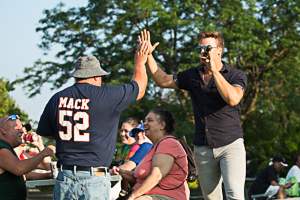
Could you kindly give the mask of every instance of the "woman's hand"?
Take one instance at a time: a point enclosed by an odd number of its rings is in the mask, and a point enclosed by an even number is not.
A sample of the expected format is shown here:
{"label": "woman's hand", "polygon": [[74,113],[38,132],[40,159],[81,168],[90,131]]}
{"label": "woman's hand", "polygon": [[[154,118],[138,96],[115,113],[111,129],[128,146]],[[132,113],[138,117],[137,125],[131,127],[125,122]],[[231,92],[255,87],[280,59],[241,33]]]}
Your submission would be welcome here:
{"label": "woman's hand", "polygon": [[110,174],[113,175],[119,175],[120,174],[120,170],[119,167],[113,166],[114,167],[110,170]]}

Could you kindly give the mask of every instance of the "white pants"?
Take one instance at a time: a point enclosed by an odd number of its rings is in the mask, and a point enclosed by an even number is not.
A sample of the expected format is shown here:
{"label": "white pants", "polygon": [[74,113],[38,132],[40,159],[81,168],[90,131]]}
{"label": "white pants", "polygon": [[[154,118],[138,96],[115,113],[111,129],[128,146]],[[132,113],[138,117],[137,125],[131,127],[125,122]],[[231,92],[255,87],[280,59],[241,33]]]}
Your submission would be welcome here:
{"label": "white pants", "polygon": [[244,144],[244,140],[241,138],[228,145],[222,147],[216,148],[211,148],[204,146],[194,146],[194,155],[197,166],[198,174],[203,196],[207,200],[223,200],[222,189],[222,177],[224,185],[227,199],[244,200],[244,188],[246,172],[246,154]]}

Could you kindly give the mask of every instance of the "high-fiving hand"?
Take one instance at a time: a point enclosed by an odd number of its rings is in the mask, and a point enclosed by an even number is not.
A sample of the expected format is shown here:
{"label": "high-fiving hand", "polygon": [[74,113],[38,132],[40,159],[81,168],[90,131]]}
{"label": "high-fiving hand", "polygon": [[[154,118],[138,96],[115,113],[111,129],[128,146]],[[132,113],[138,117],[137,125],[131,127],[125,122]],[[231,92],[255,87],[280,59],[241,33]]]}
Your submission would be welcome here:
{"label": "high-fiving hand", "polygon": [[150,39],[150,33],[148,30],[147,32],[145,28],[142,32],[141,30],[141,36],[138,36],[138,37],[140,44],[145,41],[148,43],[149,50],[148,55],[151,55],[154,50],[159,44],[159,42],[157,42],[152,46]]}
{"label": "high-fiving hand", "polygon": [[147,56],[149,52],[149,47],[147,42],[143,42],[141,43],[140,43],[136,51],[135,57],[134,60],[135,58],[135,63],[145,64],[147,61]]}

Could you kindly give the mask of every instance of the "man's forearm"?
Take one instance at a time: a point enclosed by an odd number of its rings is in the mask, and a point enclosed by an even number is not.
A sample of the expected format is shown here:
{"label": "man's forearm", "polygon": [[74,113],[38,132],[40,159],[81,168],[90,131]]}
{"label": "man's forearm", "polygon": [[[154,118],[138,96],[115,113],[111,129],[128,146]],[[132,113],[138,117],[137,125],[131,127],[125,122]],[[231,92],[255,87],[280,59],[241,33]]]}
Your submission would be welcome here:
{"label": "man's forearm", "polygon": [[178,89],[177,85],[174,83],[173,79],[173,75],[169,75],[164,72],[157,64],[155,60],[152,55],[148,55],[148,58],[147,63],[148,69],[152,78],[156,84],[158,86],[162,88],[169,88]]}
{"label": "man's forearm", "polygon": [[215,82],[216,82],[217,88],[224,101],[228,104],[232,106],[237,105],[241,100],[243,96],[243,92],[241,88],[235,87],[229,84],[223,76],[218,71],[214,71],[213,74]]}

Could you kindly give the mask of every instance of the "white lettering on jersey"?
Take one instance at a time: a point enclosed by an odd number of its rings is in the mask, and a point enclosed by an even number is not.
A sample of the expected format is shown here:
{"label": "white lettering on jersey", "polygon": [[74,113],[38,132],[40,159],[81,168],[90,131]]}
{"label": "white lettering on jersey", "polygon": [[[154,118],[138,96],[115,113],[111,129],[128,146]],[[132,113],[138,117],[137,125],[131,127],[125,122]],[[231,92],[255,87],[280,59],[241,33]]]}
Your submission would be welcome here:
{"label": "white lettering on jersey", "polygon": [[86,112],[82,112],[78,111],[74,116],[74,120],[77,121],[80,119],[82,119],[82,123],[76,123],[76,125],[74,127],[74,141],[77,142],[89,142],[90,140],[90,133],[85,132],[87,133],[80,134],[80,130],[87,130],[89,127],[89,116]]}
{"label": "white lettering on jersey", "polygon": [[[80,131],[84,131],[88,129],[89,127],[89,117],[88,113],[80,111],[76,112],[73,116],[73,111],[67,110],[60,110],[59,113],[59,124],[64,127],[66,127],[66,133],[63,131],[59,131],[59,135],[62,141],[67,141],[71,140],[73,136],[72,135],[74,131],[74,142],[89,142],[90,140],[90,133],[86,132],[80,135]],[[82,123],[76,123],[74,126],[74,130],[73,128],[73,124],[69,121],[64,118],[67,116],[71,117],[76,121],[80,121],[80,119],[82,119]]]}
{"label": "white lettering on jersey", "polygon": [[68,97],[62,98],[64,97],[60,97],[60,102],[58,107],[60,108],[63,107],[65,108],[67,103]]}
{"label": "white lettering on jersey", "polygon": [[90,99],[75,99],[75,103],[74,101],[74,98],[70,98],[68,101],[68,97],[60,97],[59,108],[64,108],[75,109],[80,110],[78,109],[85,110],[89,110],[89,108],[88,104],[90,101]]}
{"label": "white lettering on jersey", "polygon": [[81,110],[89,110],[89,108],[87,104],[90,102],[90,99],[82,99],[82,103]]}
{"label": "white lettering on jersey", "polygon": [[78,103],[81,103],[81,99],[76,99],[75,101],[74,108],[76,109],[80,109],[80,105],[79,107]]}
{"label": "white lettering on jersey", "polygon": [[74,105],[73,107],[74,103],[74,99],[72,97],[71,99],[70,97],[69,102],[67,106],[67,108],[72,109],[73,109]]}
{"label": "white lettering on jersey", "polygon": [[59,135],[61,139],[65,141],[66,140],[68,141],[72,139],[72,123],[69,121],[65,120],[65,116],[68,116],[72,117],[73,113],[73,111],[65,110],[60,110],[59,113],[59,122],[61,126],[66,127],[66,133],[62,131],[59,131]]}

